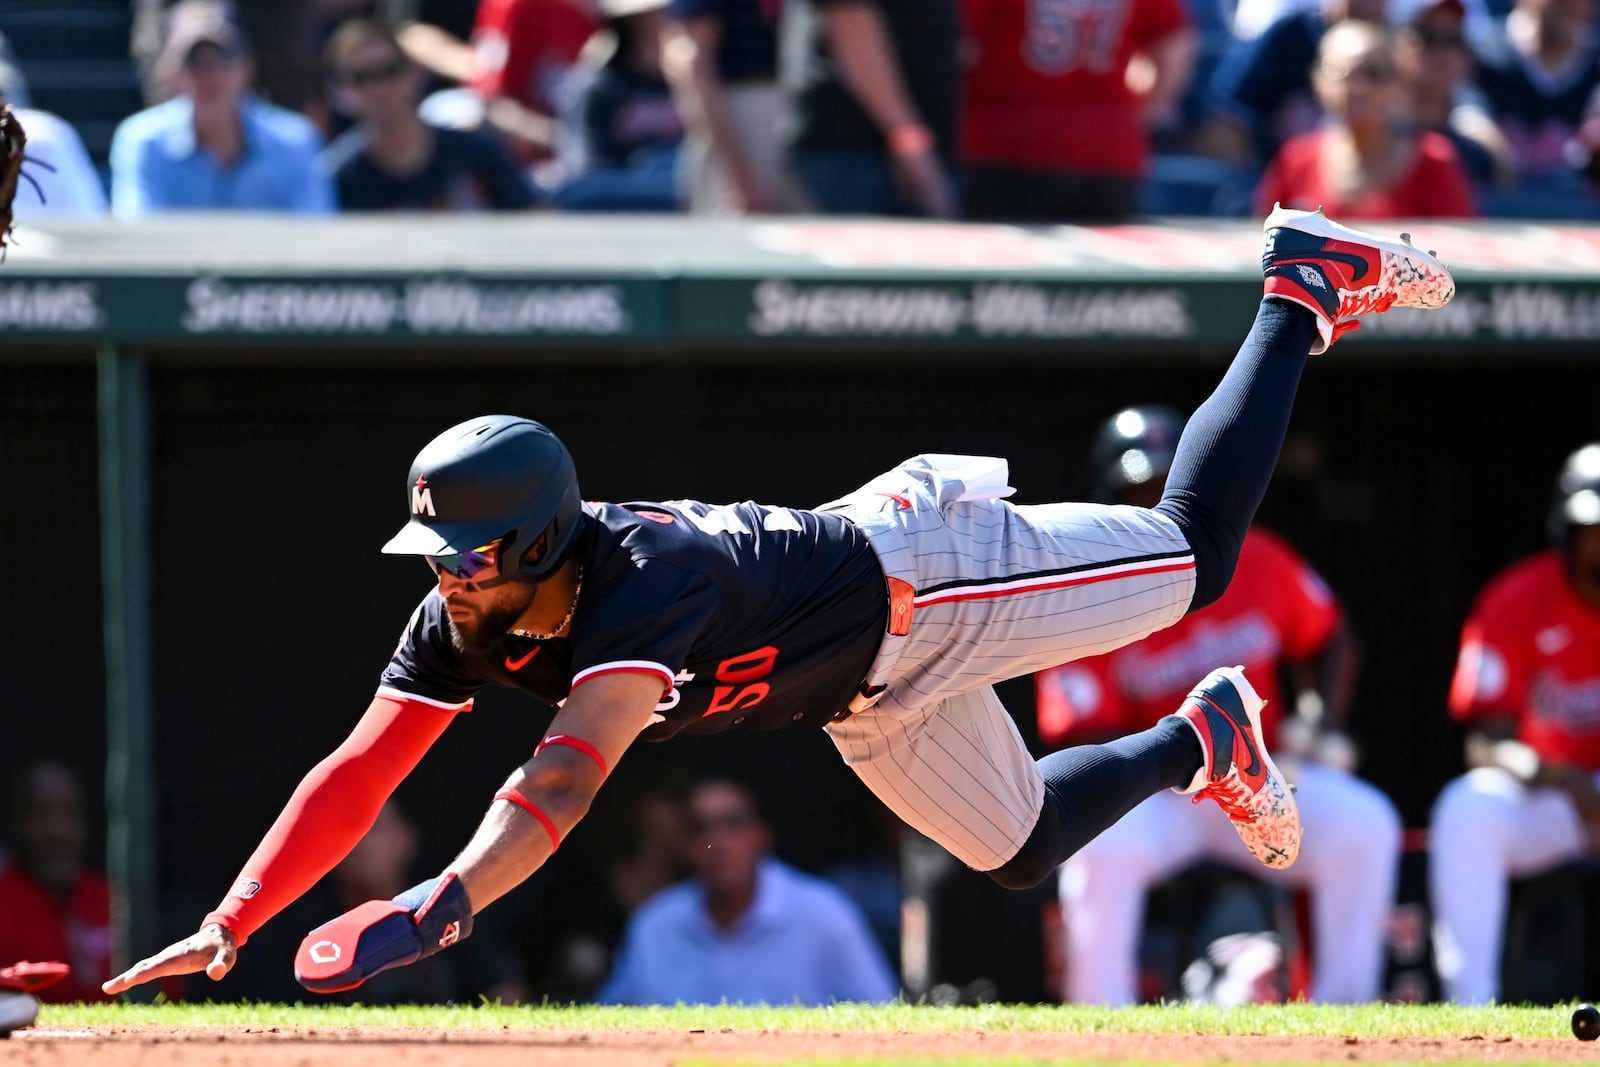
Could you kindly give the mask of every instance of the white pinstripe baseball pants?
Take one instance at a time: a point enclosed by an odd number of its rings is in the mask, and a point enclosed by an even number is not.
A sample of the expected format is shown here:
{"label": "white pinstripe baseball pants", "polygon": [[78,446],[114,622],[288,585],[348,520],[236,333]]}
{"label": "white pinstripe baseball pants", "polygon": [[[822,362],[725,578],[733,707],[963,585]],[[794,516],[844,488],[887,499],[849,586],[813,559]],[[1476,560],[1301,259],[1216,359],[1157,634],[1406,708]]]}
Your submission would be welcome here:
{"label": "white pinstripe baseball pants", "polygon": [[875,705],[827,728],[842,756],[873,793],[907,823],[977,870],[993,870],[1014,856],[1033,830],[1043,802],[1043,779],[991,684],[1074,659],[1110,651],[1172,624],[1185,613],[1194,591],[1194,557],[1177,525],[1160,513],[1132,507],[1083,504],[1010,505],[1004,459],[924,454],[912,459],[824,509],[842,512],[864,530],[888,576],[907,582],[917,591],[909,634],[886,637],[866,681],[887,686]]}

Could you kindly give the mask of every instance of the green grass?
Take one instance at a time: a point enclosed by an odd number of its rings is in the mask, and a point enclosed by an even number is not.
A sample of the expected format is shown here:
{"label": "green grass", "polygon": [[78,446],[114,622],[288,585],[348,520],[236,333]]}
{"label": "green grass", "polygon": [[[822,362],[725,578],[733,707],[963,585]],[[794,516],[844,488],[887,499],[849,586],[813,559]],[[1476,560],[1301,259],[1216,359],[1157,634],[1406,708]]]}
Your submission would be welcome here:
{"label": "green grass", "polygon": [[173,1026],[304,1027],[593,1028],[891,1032],[969,1031],[1063,1033],[1177,1033],[1456,1038],[1567,1038],[1572,1006],[1467,1008],[1444,1005],[1370,1005],[1351,1007],[1295,1004],[1229,1009],[1182,1005],[1108,1009],[1073,1006],[994,1005],[966,1008],[897,1004],[884,1006],[842,1005],[823,1009],[744,1007],[623,1008],[590,1006],[357,1007],[310,1005],[176,1003],[172,1004],[48,1005],[41,1014],[41,1026],[70,1027],[155,1024]]}

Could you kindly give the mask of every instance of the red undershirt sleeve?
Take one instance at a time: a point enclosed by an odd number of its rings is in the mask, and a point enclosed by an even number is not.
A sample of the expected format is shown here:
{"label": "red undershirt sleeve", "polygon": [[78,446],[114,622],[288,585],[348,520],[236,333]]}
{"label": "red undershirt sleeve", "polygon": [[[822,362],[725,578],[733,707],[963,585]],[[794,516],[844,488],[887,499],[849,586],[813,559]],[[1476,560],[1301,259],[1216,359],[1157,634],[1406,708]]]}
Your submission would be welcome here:
{"label": "red undershirt sleeve", "polygon": [[451,721],[456,711],[384,696],[376,696],[350,735],[335,751],[315,766],[303,779],[243,869],[231,892],[200,924],[217,923],[234,932],[241,946],[255,930],[309,889],[348,854],[375,821],[380,808]]}

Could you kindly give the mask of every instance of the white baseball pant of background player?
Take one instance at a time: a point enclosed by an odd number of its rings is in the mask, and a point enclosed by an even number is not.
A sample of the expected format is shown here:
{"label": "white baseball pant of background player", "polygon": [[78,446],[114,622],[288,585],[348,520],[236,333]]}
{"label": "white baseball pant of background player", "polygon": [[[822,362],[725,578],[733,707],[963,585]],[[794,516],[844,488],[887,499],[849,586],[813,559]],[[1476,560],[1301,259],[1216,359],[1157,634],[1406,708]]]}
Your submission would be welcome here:
{"label": "white baseball pant of background player", "polygon": [[1298,784],[1297,798],[1307,844],[1296,864],[1287,870],[1263,870],[1242,853],[1231,827],[1182,796],[1164,792],[1149,799],[1073,855],[1062,867],[1060,886],[1066,933],[1067,999],[1075,1003],[1125,1005],[1138,1000],[1137,949],[1143,923],[1145,895],[1152,886],[1194,862],[1208,858],[1238,865],[1267,881],[1311,891],[1313,942],[1311,1000],[1327,1003],[1361,1003],[1380,998],[1387,919],[1395,898],[1395,861],[1400,849],[1401,827],[1396,810],[1381,791],[1350,774],[1310,764],[1292,768],[1287,758],[1277,757],[1287,776]]}
{"label": "white baseball pant of background player", "polygon": [[[1182,618],[1195,592],[1193,556],[1178,526],[1161,513],[1131,507],[1084,504],[1010,505],[1004,459],[926,454],[916,457],[823,509],[840,511],[864,530],[888,576],[909,583],[917,593],[909,635],[887,637],[865,681],[888,686],[873,706],[826,728],[847,763],[878,798],[905,822],[978,871],[999,868],[1020,849],[1037,822],[1044,796],[1043,778],[1012,720],[990,687],[995,682],[1126,645]],[[1234,834],[1221,812],[1208,811],[1220,828]]]}
{"label": "white baseball pant of background player", "polygon": [[1500,767],[1477,768],[1447,784],[1435,804],[1430,823],[1429,868],[1436,964],[1447,999],[1464,1004],[1483,1004],[1499,998],[1502,947],[1510,878],[1537,873],[1584,854],[1589,842],[1580,816],[1570,796],[1561,790],[1526,786]]}

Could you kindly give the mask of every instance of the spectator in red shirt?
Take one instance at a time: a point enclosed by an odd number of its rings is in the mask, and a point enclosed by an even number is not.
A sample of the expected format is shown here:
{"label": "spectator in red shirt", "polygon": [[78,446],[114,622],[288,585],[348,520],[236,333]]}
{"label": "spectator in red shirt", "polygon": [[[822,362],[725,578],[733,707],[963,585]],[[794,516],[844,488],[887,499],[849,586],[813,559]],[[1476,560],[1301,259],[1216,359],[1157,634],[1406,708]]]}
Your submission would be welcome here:
{"label": "spectator in red shirt", "polygon": [[411,23],[398,36],[412,60],[442,77],[469,85],[471,90],[440,92],[424,102],[425,118],[444,125],[471,126],[483,122],[502,135],[516,154],[532,162],[550,159],[555,151],[560,84],[599,25],[596,13],[586,0],[481,0],[469,45],[437,27],[422,23]]}
{"label": "spectator in red shirt", "polygon": [[9,860],[0,873],[0,961],[61,961],[71,966],[70,976],[33,994],[45,1002],[104,1001],[111,999],[99,987],[111,974],[112,929],[109,884],[103,876],[84,869],[82,858],[87,832],[82,791],[77,776],[63,764],[43,759],[26,765],[15,774],[10,796]]}
{"label": "spectator in red shirt", "polygon": [[1469,180],[1449,139],[1438,132],[1420,130],[1405,110],[1391,35],[1378,24],[1349,20],[1332,27],[1322,38],[1312,76],[1313,86],[1330,121],[1323,128],[1289,139],[1270,162],[1258,191],[1258,205],[1308,209],[1323,207],[1329,215],[1348,218],[1465,217],[1477,214]]}
{"label": "spectator in red shirt", "polygon": [[967,49],[961,141],[966,216],[975,220],[1018,221],[1113,220],[1131,215],[1148,158],[1150,130],[1174,123],[1194,66],[1198,43],[1181,0],[1109,0],[1090,4],[1073,0],[963,0]]}

